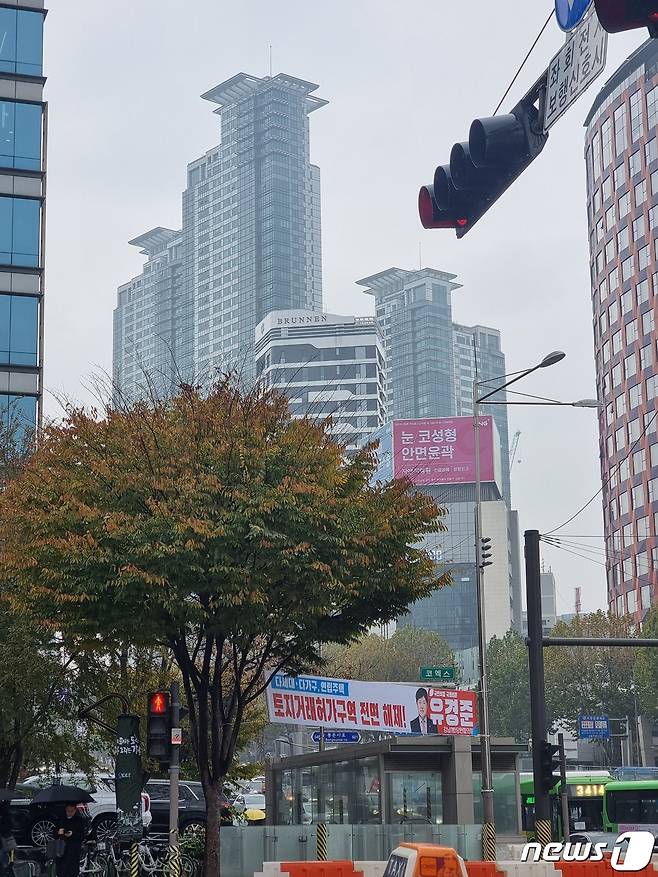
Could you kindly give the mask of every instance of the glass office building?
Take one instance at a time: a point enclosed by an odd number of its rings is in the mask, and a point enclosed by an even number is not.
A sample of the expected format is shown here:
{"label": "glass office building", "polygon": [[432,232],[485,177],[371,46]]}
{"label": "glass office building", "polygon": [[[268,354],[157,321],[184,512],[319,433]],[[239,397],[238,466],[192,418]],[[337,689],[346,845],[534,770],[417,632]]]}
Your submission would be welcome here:
{"label": "glass office building", "polygon": [[0,2],[0,426],[18,435],[37,426],[41,417],[43,330],[42,322],[44,231],[46,105],[43,100],[43,31],[46,12],[42,0],[22,0],[20,5]]}
{"label": "glass office building", "polygon": [[163,397],[170,396],[181,382],[193,382],[191,323],[189,317],[189,299],[185,292],[185,281],[183,271],[183,239],[180,231],[157,227],[128,242],[139,249],[146,259],[142,273],[119,288],[117,306],[114,312],[113,346],[113,380],[116,392],[128,403],[138,398]]}
{"label": "glass office building", "polygon": [[[114,338],[114,373],[123,394],[135,395],[130,373],[133,363],[141,363],[138,369],[161,368],[164,362],[163,338],[176,337],[169,360],[175,356],[179,372],[205,384],[219,371],[236,370],[247,379],[254,375],[254,332],[259,322],[273,310],[300,309],[322,311],[322,290],[319,168],[310,163],[309,114],[328,103],[313,94],[319,86],[285,74],[260,78],[240,73],[202,95],[215,106],[220,119],[220,143],[188,166],[187,187],[183,194],[181,239],[175,256],[153,253],[150,241],[144,246],[148,258],[143,275],[119,287]],[[131,292],[151,301],[145,287],[153,287],[153,258],[158,264],[157,271],[177,272],[164,281],[172,290],[169,315],[163,322],[157,301],[145,305],[137,332],[123,330]]]}

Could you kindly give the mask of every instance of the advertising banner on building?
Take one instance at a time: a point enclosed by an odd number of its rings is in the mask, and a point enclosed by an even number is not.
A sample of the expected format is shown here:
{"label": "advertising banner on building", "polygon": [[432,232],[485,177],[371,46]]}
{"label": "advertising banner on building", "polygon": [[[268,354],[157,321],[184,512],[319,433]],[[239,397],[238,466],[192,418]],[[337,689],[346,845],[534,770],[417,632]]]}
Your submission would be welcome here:
{"label": "advertising banner on building", "polygon": [[470,736],[476,733],[476,693],[398,683],[365,682],[310,676],[291,677],[284,675],[276,675],[267,689],[267,699],[270,722],[280,724],[297,724],[315,727],[393,732],[400,735],[425,735]]}
{"label": "advertising banner on building", "polygon": [[[473,418],[466,416],[451,418],[435,418],[408,420],[397,420],[393,422],[393,473],[395,478],[407,477],[416,485],[462,484],[475,482],[475,439]],[[495,481],[494,435],[495,427],[492,416],[480,416],[480,461],[481,481],[486,482]]]}

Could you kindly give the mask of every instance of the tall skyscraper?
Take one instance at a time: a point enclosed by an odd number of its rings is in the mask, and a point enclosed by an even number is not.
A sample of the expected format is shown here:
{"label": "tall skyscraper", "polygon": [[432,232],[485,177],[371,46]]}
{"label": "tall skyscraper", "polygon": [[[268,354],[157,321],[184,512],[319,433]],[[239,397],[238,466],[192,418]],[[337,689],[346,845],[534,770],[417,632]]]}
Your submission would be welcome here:
{"label": "tall skyscraper", "polygon": [[455,383],[451,293],[460,287],[453,274],[428,268],[416,271],[392,268],[356,282],[375,298],[375,314],[382,328],[386,353],[386,386],[389,420],[442,416],[449,416],[455,413]]}
{"label": "tall skyscraper", "polygon": [[598,398],[603,403],[599,418],[608,595],[610,609],[620,614],[628,612],[641,621],[649,607],[658,599],[658,420],[658,376],[656,318],[658,299],[658,263],[656,257],[658,225],[658,44],[650,39],[628,58],[600,90],[586,119],[587,212],[589,226],[593,321]]}
{"label": "tall skyscraper", "polygon": [[0,426],[21,430],[35,427],[40,421],[43,389],[43,335],[44,253],[45,233],[43,219],[46,188],[45,175],[46,166],[45,141],[47,106],[43,99],[43,33],[45,14],[43,0],[21,0],[20,4],[0,4]]}
{"label": "tall skyscraper", "polygon": [[266,386],[278,388],[289,397],[291,411],[294,417],[312,416],[322,420],[331,417],[331,434],[351,451],[365,443],[375,431],[384,424],[386,416],[384,381],[384,348],[378,325],[374,317],[339,316],[333,314],[294,310],[271,312],[256,328],[256,373]]}
{"label": "tall skyscraper", "polygon": [[[454,369],[455,375],[456,415],[473,415],[473,384],[476,377],[479,382],[490,383],[492,389],[505,381],[501,378],[506,374],[505,356],[501,348],[501,335],[498,330],[478,325],[470,327],[454,323]],[[503,497],[510,506],[511,500],[510,473],[509,461],[510,457],[507,407],[503,405],[489,405],[483,404],[481,410],[492,415],[498,428],[501,446]],[[505,402],[507,394],[503,391],[493,395],[492,400]],[[482,385],[481,395],[489,391]]]}
{"label": "tall skyscraper", "polygon": [[142,274],[119,288],[117,306],[114,312],[113,353],[113,381],[125,399],[148,398],[154,391],[157,396],[168,396],[181,380],[191,380],[193,371],[190,355],[192,348],[190,333],[191,325],[187,311],[189,300],[187,296],[183,271],[182,232],[159,227],[149,231],[130,241],[131,245],[139,247],[142,254],[147,257]]}
{"label": "tall skyscraper", "polygon": [[[319,168],[310,163],[309,114],[328,103],[313,94],[319,86],[285,74],[260,78],[240,73],[205,93],[202,98],[216,105],[220,121],[220,143],[188,166],[187,189],[183,192],[180,307],[174,315],[173,334],[182,339],[176,353],[185,369],[202,382],[211,379],[215,369],[238,369],[246,379],[254,375],[254,335],[257,324],[272,310],[293,309],[322,310]],[[150,361],[150,353],[141,353],[142,346],[157,347],[159,329],[155,312],[144,321],[141,338],[127,342],[135,353],[125,350],[120,316],[115,324],[115,364],[133,355]],[[120,288],[118,311],[123,307],[122,294],[128,286],[151,284],[149,258],[143,276]]]}

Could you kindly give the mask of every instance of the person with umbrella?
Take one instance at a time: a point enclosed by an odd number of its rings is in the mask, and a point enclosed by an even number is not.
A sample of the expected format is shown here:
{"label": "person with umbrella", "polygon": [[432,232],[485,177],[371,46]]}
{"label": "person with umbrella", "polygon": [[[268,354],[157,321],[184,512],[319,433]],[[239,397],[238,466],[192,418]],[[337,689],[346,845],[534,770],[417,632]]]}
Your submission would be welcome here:
{"label": "person with umbrella", "polygon": [[64,806],[64,813],[57,821],[54,834],[55,840],[64,842],[58,846],[64,847],[58,852],[56,862],[56,871],[57,877],[78,877],[80,868],[81,848],[86,832],[86,823],[76,806],[79,803],[88,803],[93,801],[92,796],[85,790],[72,786],[54,785],[37,793],[33,800],[34,804],[59,804]]}
{"label": "person with umbrella", "polygon": [[86,825],[74,802],[65,803],[63,816],[58,820],[55,831],[55,838],[64,840],[64,852],[56,861],[56,871],[57,877],[78,877],[80,868],[81,848],[86,832]]}

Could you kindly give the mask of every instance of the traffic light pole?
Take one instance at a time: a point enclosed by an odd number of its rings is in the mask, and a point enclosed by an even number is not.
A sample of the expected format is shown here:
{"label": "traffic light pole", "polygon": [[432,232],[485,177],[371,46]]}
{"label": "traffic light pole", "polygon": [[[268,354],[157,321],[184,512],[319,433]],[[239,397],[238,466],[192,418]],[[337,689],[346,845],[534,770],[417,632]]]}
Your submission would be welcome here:
{"label": "traffic light pole", "polygon": [[528,649],[531,717],[531,731],[534,793],[535,799],[535,839],[543,846],[551,842],[552,836],[549,792],[544,789],[542,766],[542,751],[546,735],[546,723],[544,689],[543,633],[541,604],[540,534],[536,530],[525,531],[525,557],[528,637],[527,641]]}
{"label": "traffic light pole", "polygon": [[[170,790],[169,831],[169,849],[171,872],[171,877],[180,877],[181,870],[178,821],[179,809],[180,745],[171,743],[171,733],[169,744],[170,750],[169,770]],[[180,687],[177,681],[171,683],[170,689],[171,697],[171,729],[180,729]]]}
{"label": "traffic light pole", "polygon": [[480,685],[479,689],[479,706],[480,742],[483,822],[482,829],[482,842],[483,860],[488,861],[496,861],[496,838],[491,758],[486,647],[487,643],[485,616],[485,605],[483,583],[484,574],[480,555],[482,532],[481,468],[480,457],[480,415],[478,397],[478,383],[476,378],[473,388],[473,396],[476,492],[475,497],[475,555],[478,616]]}

